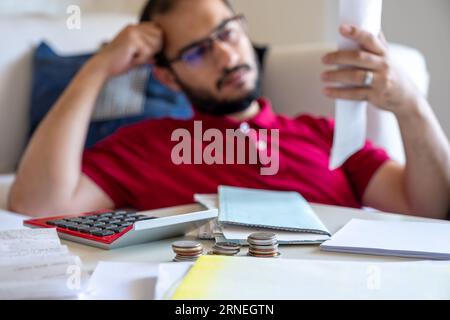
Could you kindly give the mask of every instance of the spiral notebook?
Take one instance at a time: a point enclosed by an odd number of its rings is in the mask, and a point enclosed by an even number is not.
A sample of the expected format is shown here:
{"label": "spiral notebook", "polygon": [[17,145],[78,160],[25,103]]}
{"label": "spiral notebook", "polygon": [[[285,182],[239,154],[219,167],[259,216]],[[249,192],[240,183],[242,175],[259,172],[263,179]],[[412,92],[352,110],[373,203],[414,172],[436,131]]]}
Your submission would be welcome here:
{"label": "spiral notebook", "polygon": [[317,216],[306,200],[298,192],[271,191],[223,186],[219,186],[219,216],[218,220],[221,225],[225,224],[258,228],[263,228],[288,231],[327,235],[330,236],[330,233],[325,226]]}

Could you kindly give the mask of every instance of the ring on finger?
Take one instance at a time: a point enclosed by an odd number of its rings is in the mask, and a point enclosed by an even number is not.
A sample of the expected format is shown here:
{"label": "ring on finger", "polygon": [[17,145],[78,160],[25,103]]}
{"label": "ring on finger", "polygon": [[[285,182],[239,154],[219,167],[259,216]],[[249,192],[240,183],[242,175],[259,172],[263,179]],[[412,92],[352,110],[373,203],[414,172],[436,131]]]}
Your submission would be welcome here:
{"label": "ring on finger", "polygon": [[372,87],[374,82],[374,72],[370,71],[367,71],[365,75],[364,81],[363,82],[363,86],[368,87]]}

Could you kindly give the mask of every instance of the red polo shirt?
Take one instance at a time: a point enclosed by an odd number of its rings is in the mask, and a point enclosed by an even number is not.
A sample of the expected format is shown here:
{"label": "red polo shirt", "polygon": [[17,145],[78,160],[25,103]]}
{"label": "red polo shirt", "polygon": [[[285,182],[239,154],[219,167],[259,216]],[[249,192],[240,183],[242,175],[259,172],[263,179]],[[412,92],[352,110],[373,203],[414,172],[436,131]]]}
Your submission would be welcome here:
{"label": "red polo shirt", "polygon": [[[178,129],[186,129],[194,139],[194,121],[201,121],[203,132],[212,128],[218,129],[225,135],[226,129],[241,129],[243,124],[226,117],[218,117],[197,113],[191,121],[167,119],[147,121],[121,129],[86,152],[83,158],[83,172],[108,194],[118,208],[128,207],[144,210],[192,203],[194,193],[217,193],[218,185],[227,185],[261,189],[297,191],[311,202],[358,208],[362,206],[362,198],[369,182],[378,169],[389,159],[385,151],[376,148],[369,141],[363,149],[348,160],[341,169],[332,171],[328,168],[333,137],[333,122],[329,120],[305,115],[294,118],[274,114],[270,102],[260,99],[261,113],[245,123],[254,130],[268,129],[267,144],[269,151],[272,141],[271,129],[279,129],[279,171],[274,175],[261,175],[262,164],[175,164],[171,157],[173,149],[180,141],[171,141],[172,133]],[[212,142],[203,142],[199,145],[204,149]]]}

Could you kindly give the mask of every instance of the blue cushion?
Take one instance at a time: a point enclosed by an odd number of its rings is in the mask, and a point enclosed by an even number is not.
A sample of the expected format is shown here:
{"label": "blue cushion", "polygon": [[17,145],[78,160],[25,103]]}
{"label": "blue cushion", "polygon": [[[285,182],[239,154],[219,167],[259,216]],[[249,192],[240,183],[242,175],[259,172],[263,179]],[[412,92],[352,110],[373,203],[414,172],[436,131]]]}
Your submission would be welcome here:
{"label": "blue cushion", "polygon": [[[86,61],[90,59],[93,54],[70,56],[63,57],[58,55],[45,43],[41,43],[34,52],[33,67],[32,92],[30,110],[30,137],[39,124],[70,82]],[[101,121],[95,121],[91,122],[85,147],[89,147],[111,134],[119,128],[128,125],[147,119],[153,119],[167,117],[178,119],[188,119],[192,117],[193,113],[189,102],[183,94],[174,92],[159,82],[154,77],[150,76],[146,87],[145,98],[145,103],[142,114],[135,116],[118,119]]]}

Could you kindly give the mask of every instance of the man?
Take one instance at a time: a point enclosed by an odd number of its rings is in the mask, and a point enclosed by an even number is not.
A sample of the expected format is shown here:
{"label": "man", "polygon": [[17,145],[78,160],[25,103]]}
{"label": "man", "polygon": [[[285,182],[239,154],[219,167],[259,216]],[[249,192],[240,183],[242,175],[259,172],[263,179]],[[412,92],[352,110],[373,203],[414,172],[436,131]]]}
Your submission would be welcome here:
{"label": "man", "polygon": [[[428,103],[408,80],[395,70],[389,60],[387,42],[351,26],[342,26],[340,32],[361,45],[362,50],[333,52],[323,58],[324,63],[331,66],[347,65],[353,68],[332,70],[321,75],[327,86],[323,93],[334,99],[367,100],[384,110],[392,111],[399,121],[407,156],[406,167],[389,159],[384,151],[376,148],[369,143],[338,170],[330,171],[328,167],[333,131],[332,122],[307,116],[292,119],[274,114],[268,100],[260,99],[260,74],[254,51],[247,35],[243,17],[235,14],[226,0],[152,0],[147,8],[148,22],[128,27],[84,66],[36,132],[23,157],[10,197],[10,208],[14,211],[35,215],[82,212],[108,208],[134,207],[141,210],[190,203],[194,193],[216,193],[218,185],[231,185],[255,188],[298,191],[310,201],[352,207],[368,206],[387,211],[444,219],[450,207],[450,150],[449,145]],[[164,120],[148,121],[123,129],[83,154],[83,146],[90,117],[97,95],[107,79],[149,62],[156,62],[154,75],[171,89],[184,91],[196,110],[195,119],[188,121]],[[195,135],[195,123],[201,123],[203,130],[215,129],[224,134],[227,129],[262,129],[279,130],[279,142],[267,138],[263,143],[268,146],[279,143],[279,167],[274,175],[261,175],[262,164],[203,164],[175,163],[172,153],[177,144],[172,135],[178,128]],[[336,88],[334,82],[357,86],[352,88]],[[202,140],[201,151],[208,147]]]}

